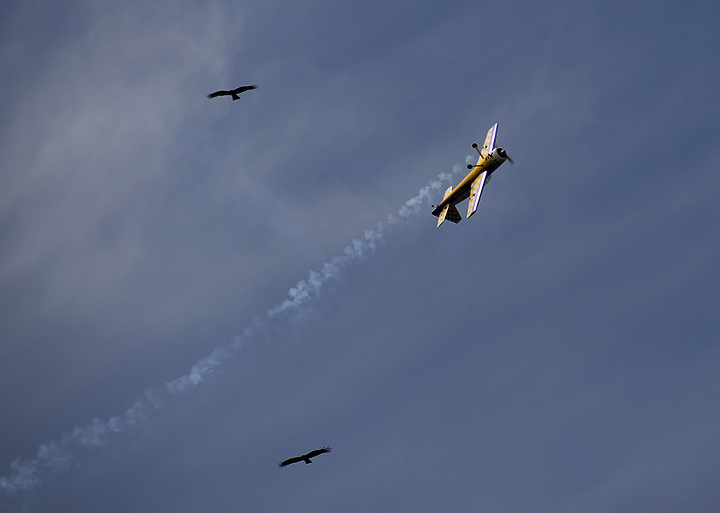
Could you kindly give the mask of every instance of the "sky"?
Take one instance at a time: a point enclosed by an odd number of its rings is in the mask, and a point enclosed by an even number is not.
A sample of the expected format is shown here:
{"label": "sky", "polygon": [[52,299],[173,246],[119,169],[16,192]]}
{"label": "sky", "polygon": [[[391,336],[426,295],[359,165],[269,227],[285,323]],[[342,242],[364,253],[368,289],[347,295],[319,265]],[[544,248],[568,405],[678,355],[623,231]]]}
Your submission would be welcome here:
{"label": "sky", "polygon": [[[720,508],[720,202],[719,4],[708,1],[348,1],[9,1],[0,15],[0,466],[0,512],[342,512],[717,512]],[[497,141],[516,162],[497,169],[473,218],[438,228],[429,206],[463,178],[477,143],[497,121]],[[309,465],[276,466],[281,460],[324,446],[333,448]],[[207,93],[257,83],[237,101]]]}

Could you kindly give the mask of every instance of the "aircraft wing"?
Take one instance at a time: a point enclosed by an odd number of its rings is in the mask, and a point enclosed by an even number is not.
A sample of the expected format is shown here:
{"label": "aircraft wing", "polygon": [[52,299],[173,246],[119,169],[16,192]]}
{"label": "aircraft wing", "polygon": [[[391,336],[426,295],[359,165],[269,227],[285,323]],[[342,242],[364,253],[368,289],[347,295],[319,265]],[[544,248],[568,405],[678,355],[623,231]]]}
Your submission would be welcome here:
{"label": "aircraft wing", "polygon": [[474,214],[477,209],[480,198],[485,184],[487,180],[488,172],[484,171],[474,179],[471,186],[471,190],[467,214],[467,218],[469,218]]}
{"label": "aircraft wing", "polygon": [[489,130],[486,137],[483,147],[480,153],[481,154],[481,158],[485,158],[492,153],[495,148],[495,141],[498,127],[498,123],[495,123]]}

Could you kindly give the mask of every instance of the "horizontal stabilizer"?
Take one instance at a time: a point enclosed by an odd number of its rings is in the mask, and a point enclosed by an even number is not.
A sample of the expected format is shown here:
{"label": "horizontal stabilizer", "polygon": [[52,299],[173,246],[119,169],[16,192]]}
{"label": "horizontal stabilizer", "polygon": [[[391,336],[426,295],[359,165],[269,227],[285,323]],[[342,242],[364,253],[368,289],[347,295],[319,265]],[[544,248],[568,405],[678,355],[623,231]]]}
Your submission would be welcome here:
{"label": "horizontal stabilizer", "polygon": [[440,205],[432,205],[433,210],[432,211],[432,215],[440,217],[441,213],[447,210],[446,206],[450,203],[443,205],[444,201],[450,196],[453,191],[453,187],[451,186],[444,192],[443,202],[441,202]]}

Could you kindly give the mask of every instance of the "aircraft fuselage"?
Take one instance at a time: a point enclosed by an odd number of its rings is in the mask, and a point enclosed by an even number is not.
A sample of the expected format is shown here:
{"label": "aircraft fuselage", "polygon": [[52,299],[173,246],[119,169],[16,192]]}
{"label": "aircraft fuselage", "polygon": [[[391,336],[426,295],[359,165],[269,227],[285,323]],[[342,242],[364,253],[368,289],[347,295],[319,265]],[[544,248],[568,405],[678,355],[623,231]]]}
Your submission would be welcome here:
{"label": "aircraft fuselage", "polygon": [[491,154],[485,157],[480,157],[477,163],[466,177],[455,187],[451,193],[432,210],[432,215],[439,216],[445,206],[448,205],[454,206],[470,197],[472,184],[475,179],[486,170],[488,175],[486,180],[488,180],[494,171],[507,160],[507,153],[501,148],[495,148]]}

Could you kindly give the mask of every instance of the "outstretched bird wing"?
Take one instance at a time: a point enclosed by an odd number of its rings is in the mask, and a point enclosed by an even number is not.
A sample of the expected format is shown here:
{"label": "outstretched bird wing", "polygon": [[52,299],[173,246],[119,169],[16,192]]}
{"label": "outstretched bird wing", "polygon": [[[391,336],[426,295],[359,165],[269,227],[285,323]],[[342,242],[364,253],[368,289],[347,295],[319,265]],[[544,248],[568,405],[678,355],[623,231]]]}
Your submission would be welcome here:
{"label": "outstretched bird wing", "polygon": [[217,91],[207,95],[208,98],[214,98],[220,96],[230,95],[233,94],[229,91],[225,90],[221,90]]}
{"label": "outstretched bird wing", "polygon": [[231,91],[235,94],[240,94],[244,92],[250,90],[255,89],[259,86],[255,85],[251,85],[247,86],[241,86]]}
{"label": "outstretched bird wing", "polygon": [[312,458],[321,454],[331,452],[331,448],[329,447],[323,447],[323,448],[312,451],[303,456],[305,456],[309,458]]}
{"label": "outstretched bird wing", "polygon": [[279,467],[282,468],[288,465],[302,461],[303,461],[303,457],[293,457],[286,460],[285,460],[279,464]]}

